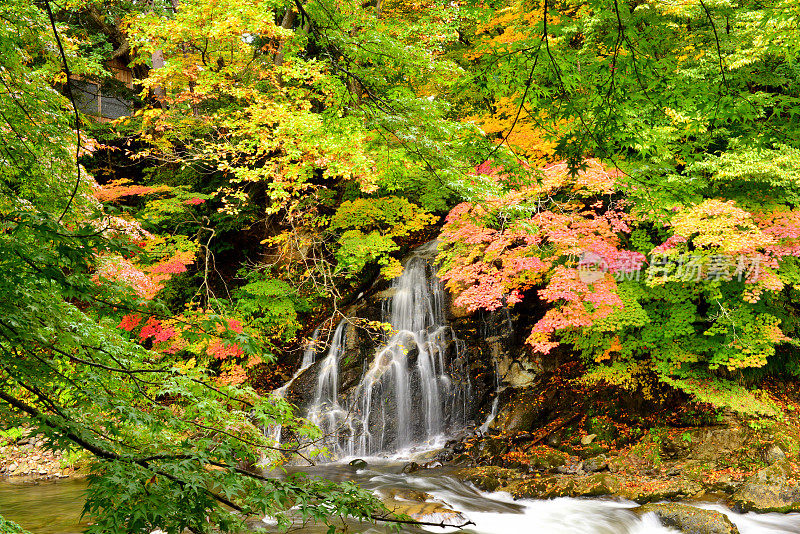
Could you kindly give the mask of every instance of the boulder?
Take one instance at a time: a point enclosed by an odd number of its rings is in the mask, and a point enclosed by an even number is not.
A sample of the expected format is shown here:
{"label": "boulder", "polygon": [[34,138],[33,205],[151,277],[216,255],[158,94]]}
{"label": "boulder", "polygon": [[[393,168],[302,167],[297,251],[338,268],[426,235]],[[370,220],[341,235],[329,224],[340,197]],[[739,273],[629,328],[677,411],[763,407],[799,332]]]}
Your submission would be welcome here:
{"label": "boulder", "polygon": [[402,469],[402,473],[408,474],[411,473],[415,472],[421,469],[421,466],[416,462],[409,462],[409,463],[405,465]]}
{"label": "boulder", "polygon": [[640,516],[653,512],[665,526],[676,528],[686,534],[739,534],[739,531],[726,515],[717,511],[701,509],[679,503],[660,503],[656,504],[647,504],[634,509],[633,512]]}
{"label": "boulder", "polygon": [[433,496],[425,492],[406,488],[390,488],[386,489],[380,490],[380,496],[385,500],[408,501],[421,502],[425,502],[429,500],[434,500]]}
{"label": "boulder", "polygon": [[558,476],[550,476],[530,478],[523,480],[510,481],[508,489],[515,498],[528,498],[547,499],[561,497],[592,497],[615,494],[620,490],[621,484],[617,478],[607,473],[597,473],[592,475],[568,477]]}
{"label": "boulder", "polygon": [[764,448],[760,452],[761,458],[765,463],[769,465],[773,465],[786,459],[786,455],[784,451],[778,445],[774,444],[770,444]]}
{"label": "boulder", "polygon": [[680,499],[699,496],[705,490],[701,483],[682,476],[663,479],[652,478],[648,476],[628,476],[625,478],[626,484],[616,494],[621,497],[634,501],[641,504],[656,502],[668,499]]}
{"label": "boulder", "polygon": [[750,444],[748,430],[739,426],[724,426],[700,429],[690,433],[690,441],[684,440],[683,435],[677,437],[676,441],[684,442],[689,449],[688,458],[704,461],[717,461],[721,459],[727,460],[740,454],[743,449],[747,449]]}
{"label": "boulder", "polygon": [[539,399],[539,393],[534,390],[527,390],[515,395],[516,390],[511,393],[511,399],[500,411],[496,420],[496,425],[502,425],[502,429],[506,432],[510,434],[530,431],[533,427],[535,422],[543,415],[544,407]]}
{"label": "boulder", "polygon": [[793,479],[791,466],[785,461],[781,461],[758,471],[742,483],[734,493],[731,499],[736,506],[746,511],[765,512],[777,512],[800,511],[800,485]]}
{"label": "boulder", "polygon": [[533,447],[527,451],[526,459],[530,468],[534,470],[554,470],[561,466],[565,465],[569,459],[569,455],[561,451],[545,446]]}
{"label": "boulder", "polygon": [[605,453],[597,456],[587,459],[583,461],[583,467],[584,471],[589,472],[598,472],[608,468],[608,462]]}
{"label": "boulder", "polygon": [[368,463],[365,460],[361,459],[355,459],[351,461],[350,460],[349,465],[352,467],[358,469],[363,469],[368,467]]}
{"label": "boulder", "polygon": [[579,496],[590,497],[613,494],[618,492],[621,488],[621,484],[615,476],[605,473],[598,473],[583,477],[575,477],[572,496]]}
{"label": "boulder", "polygon": [[517,471],[509,469],[493,466],[484,466],[486,467],[468,468],[462,469],[456,473],[456,476],[461,479],[472,483],[480,489],[491,492],[506,484],[510,480],[516,479],[519,475]]}
{"label": "boulder", "polygon": [[466,517],[457,511],[450,509],[446,503],[437,500],[429,494],[421,491],[399,488],[393,488],[380,491],[381,498],[386,507],[395,514],[406,515],[418,521],[444,524],[454,526],[462,525],[468,521]]}

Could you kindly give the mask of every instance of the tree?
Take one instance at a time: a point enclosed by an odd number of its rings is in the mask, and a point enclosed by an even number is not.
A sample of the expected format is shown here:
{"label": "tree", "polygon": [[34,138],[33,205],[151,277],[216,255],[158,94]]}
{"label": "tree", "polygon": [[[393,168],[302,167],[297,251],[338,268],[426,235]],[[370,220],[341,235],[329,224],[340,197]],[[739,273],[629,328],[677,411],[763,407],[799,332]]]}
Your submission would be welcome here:
{"label": "tree", "polygon": [[[792,22],[798,7],[781,1],[769,4],[692,1],[673,4],[606,1],[544,2],[534,5],[510,1],[498,10],[488,10],[474,33],[475,44],[463,61],[474,65],[471,94],[493,103],[492,116],[484,120],[499,144],[495,152],[564,163],[534,173],[488,160],[475,171],[476,201],[453,209],[444,228],[444,278],[467,307],[491,309],[537,295],[549,306],[527,339],[533,350],[545,354],[561,342],[582,353],[590,369],[587,380],[608,382],[647,394],[653,378],[689,393],[694,398],[750,414],[773,415],[777,412],[741,387],[768,372],[797,374],[798,366],[791,350],[797,330],[796,290],[797,188],[797,110],[798,80],[794,67],[800,36]],[[580,271],[594,262],[599,272],[584,280]]]}
{"label": "tree", "polygon": [[[0,7],[3,24],[0,30],[0,77],[5,90],[0,92],[0,188],[0,266],[4,273],[0,286],[0,413],[5,424],[30,426],[45,437],[48,448],[88,450],[94,460],[85,510],[93,519],[92,532],[135,532],[160,528],[168,532],[237,530],[247,516],[269,514],[286,523],[286,510],[297,505],[300,517],[330,523],[332,514],[344,513],[364,519],[385,517],[383,508],[371,495],[350,484],[338,484],[304,478],[268,479],[247,468],[262,459],[278,459],[284,450],[263,435],[262,427],[275,422],[295,428],[299,435],[313,437],[315,430],[295,418],[289,405],[278,399],[260,396],[248,387],[214,385],[205,369],[160,361],[157,354],[132,341],[117,325],[121,315],[135,313],[155,320],[170,316],[163,306],[145,300],[132,286],[103,275],[103,259],[112,256],[128,258],[142,250],[130,239],[131,221],[106,215],[91,193],[91,180],[76,163],[76,154],[92,146],[85,136],[73,104],[52,87],[59,86],[70,96],[70,85],[63,65],[71,65],[73,74],[88,75],[101,66],[69,53],[77,48],[50,13],[50,6],[13,1]],[[184,336],[237,344],[243,351],[259,351],[250,338],[213,315],[201,322],[185,326]]]}

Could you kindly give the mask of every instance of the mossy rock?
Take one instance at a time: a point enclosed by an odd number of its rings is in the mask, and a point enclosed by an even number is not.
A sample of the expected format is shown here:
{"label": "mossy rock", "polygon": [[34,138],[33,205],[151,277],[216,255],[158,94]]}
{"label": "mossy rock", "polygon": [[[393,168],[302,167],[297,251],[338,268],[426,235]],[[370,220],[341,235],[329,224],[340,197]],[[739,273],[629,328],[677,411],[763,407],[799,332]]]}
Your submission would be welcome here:
{"label": "mossy rock", "polygon": [[594,497],[597,496],[616,494],[621,488],[621,482],[613,475],[606,473],[597,473],[584,477],[577,477],[573,480],[574,484],[572,496]]}
{"label": "mossy rock", "polygon": [[685,534],[739,534],[737,527],[721,512],[696,508],[691,506],[675,503],[660,503],[656,504],[647,504],[634,509],[633,512],[640,516],[653,512],[665,526],[676,528]]}
{"label": "mossy rock", "polygon": [[602,454],[597,456],[586,459],[583,463],[583,469],[588,472],[598,472],[608,468],[608,460],[605,454]]}
{"label": "mossy rock", "polygon": [[7,520],[0,516],[0,534],[31,534],[25,530],[15,523]]}
{"label": "mossy rock", "polygon": [[606,441],[606,442],[615,440],[618,436],[618,430],[611,420],[606,417],[591,417],[587,426],[587,433],[596,435],[596,441]]}
{"label": "mossy rock", "polygon": [[746,511],[765,512],[779,512],[800,511],[800,486],[794,481],[792,468],[788,461],[782,461],[760,470],[746,480],[734,493],[731,500],[738,507]]}
{"label": "mossy rock", "polygon": [[617,478],[607,473],[591,475],[583,477],[567,476],[553,476],[535,477],[514,481],[509,484],[508,489],[515,498],[530,498],[547,499],[561,497],[594,497],[615,494],[622,486]]}
{"label": "mossy rock", "polygon": [[473,483],[477,487],[485,491],[495,491],[502,486],[507,485],[509,481],[519,478],[519,473],[512,469],[508,469],[495,466],[482,466],[484,467],[467,468],[459,470],[455,474],[459,479]]}
{"label": "mossy rock", "polygon": [[574,484],[572,477],[550,476],[535,477],[514,481],[509,485],[508,490],[515,498],[527,498],[546,499],[569,496],[573,496],[574,490]]}
{"label": "mossy rock", "polygon": [[545,446],[531,447],[526,453],[526,458],[529,466],[534,469],[545,470],[553,469],[566,464],[569,459],[569,455],[562,451]]}
{"label": "mossy rock", "polygon": [[697,496],[704,493],[704,486],[699,482],[681,477],[668,479],[653,479],[646,477],[627,477],[627,484],[616,493],[622,497],[643,504],[673,499],[678,499]]}

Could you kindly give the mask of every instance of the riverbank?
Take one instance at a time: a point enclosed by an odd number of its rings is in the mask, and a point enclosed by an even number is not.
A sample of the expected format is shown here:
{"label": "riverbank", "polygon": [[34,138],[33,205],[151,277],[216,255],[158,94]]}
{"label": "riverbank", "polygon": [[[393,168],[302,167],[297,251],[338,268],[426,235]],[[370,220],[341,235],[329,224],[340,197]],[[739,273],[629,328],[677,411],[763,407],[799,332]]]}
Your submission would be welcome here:
{"label": "riverbank", "polygon": [[763,394],[783,410],[781,418],[747,419],[701,406],[675,403],[654,403],[652,409],[629,410],[624,398],[608,388],[583,388],[558,373],[543,379],[537,387],[504,394],[507,400],[495,419],[481,431],[449,442],[426,466],[457,465],[456,476],[485,491],[505,491],[517,499],[550,499],[562,497],[612,497],[644,504],[664,501],[687,502],[720,502],[740,512],[800,512],[800,396],[795,385],[775,384]]}
{"label": "riverbank", "polygon": [[[286,467],[289,473],[299,471],[331,480],[351,481],[381,497],[391,510],[423,520],[453,524],[471,523],[466,531],[472,534],[505,534],[535,530],[537,534],[674,534],[677,528],[684,528],[684,532],[726,534],[768,534],[800,532],[800,514],[769,514],[737,513],[714,502],[698,502],[691,506],[638,506],[635,502],[602,498],[559,498],[544,500],[514,499],[507,494],[482,492],[454,477],[454,467],[423,469],[410,474],[403,472],[404,462],[370,458],[358,467],[340,463],[303,467]],[[88,523],[79,521],[86,481],[66,480],[33,484],[12,484],[0,482],[0,510],[34,534],[78,534]],[[344,516],[339,526],[349,532],[396,533],[390,525],[361,523]],[[327,527],[289,512],[290,530],[307,534],[326,534]],[[251,531],[275,534],[283,532],[273,517],[250,520]],[[398,531],[404,534],[423,534],[427,532],[456,532],[453,528],[425,530],[405,524]],[[717,530],[687,530],[692,525],[717,525]],[[270,476],[286,476],[282,470],[275,470]]]}
{"label": "riverbank", "polygon": [[86,476],[86,472],[83,466],[82,455],[69,455],[57,450],[50,450],[45,447],[45,441],[42,436],[30,435],[24,435],[16,440],[7,438],[0,440],[0,478],[27,480],[51,480],[71,478],[78,478]]}

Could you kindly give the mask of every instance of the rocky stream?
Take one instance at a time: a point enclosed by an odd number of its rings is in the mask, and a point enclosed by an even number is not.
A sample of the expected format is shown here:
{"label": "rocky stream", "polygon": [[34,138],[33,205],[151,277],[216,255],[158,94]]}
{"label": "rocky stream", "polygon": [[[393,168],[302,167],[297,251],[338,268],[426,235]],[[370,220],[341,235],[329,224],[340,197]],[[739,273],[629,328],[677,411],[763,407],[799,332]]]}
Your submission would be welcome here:
{"label": "rocky stream", "polygon": [[[299,406],[325,432],[329,463],[286,468],[336,480],[352,480],[377,494],[390,509],[421,521],[461,526],[468,533],[517,533],[631,534],[679,532],[695,534],[800,533],[800,495],[797,428],[792,421],[766,429],[754,429],[727,415],[712,421],[682,421],[657,430],[630,422],[650,408],[610,396],[606,390],[575,390],[569,377],[575,363],[559,353],[544,360],[528,352],[518,334],[538,311],[532,309],[469,315],[449,304],[449,297],[434,273],[435,244],[427,244],[406,260],[403,274],[390,284],[376,283],[360,301],[345,310],[342,318],[315,329],[290,381],[273,393]],[[34,467],[22,478],[15,476],[16,467],[0,485],[0,512],[36,534],[79,533],[84,482],[78,479],[57,482],[41,480]],[[389,532],[389,526],[352,523],[352,532]],[[455,528],[405,526],[401,532],[452,532]],[[296,532],[327,532],[321,525],[296,524]],[[275,530],[271,518],[254,522],[253,529]],[[382,333],[363,326],[379,322],[392,325]],[[280,440],[284,429],[270,427],[267,431]],[[266,475],[283,476],[278,469]]]}

